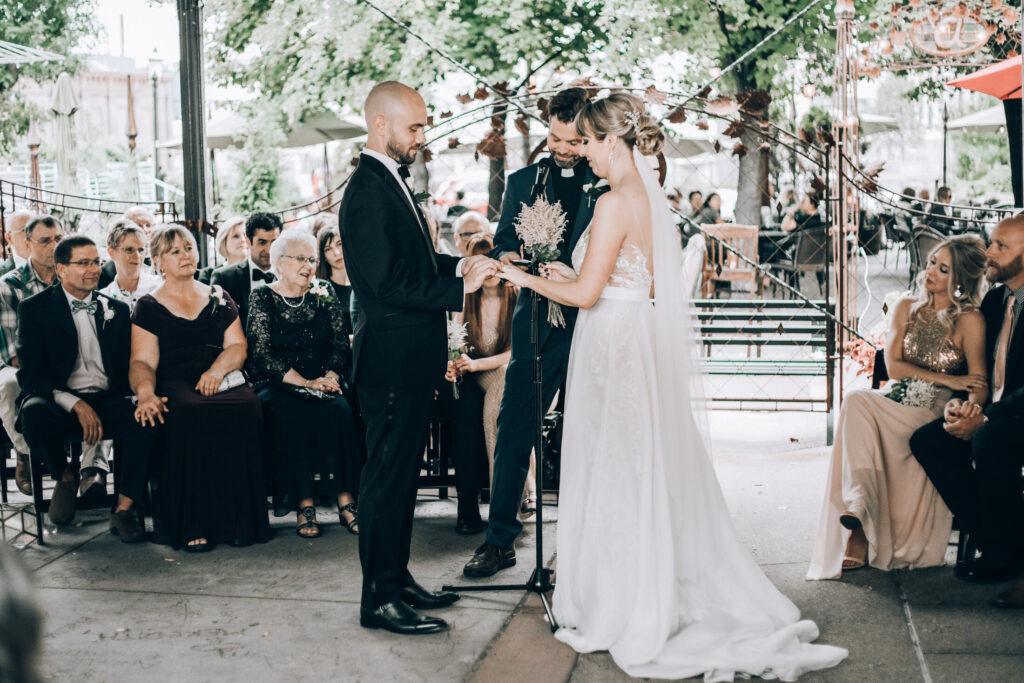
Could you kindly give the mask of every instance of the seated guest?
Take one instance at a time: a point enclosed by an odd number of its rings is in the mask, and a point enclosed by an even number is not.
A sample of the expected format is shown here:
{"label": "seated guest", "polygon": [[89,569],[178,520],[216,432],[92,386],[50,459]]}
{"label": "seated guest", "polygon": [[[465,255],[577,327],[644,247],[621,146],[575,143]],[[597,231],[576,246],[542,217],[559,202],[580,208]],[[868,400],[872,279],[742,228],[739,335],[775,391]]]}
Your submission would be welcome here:
{"label": "seated guest", "polygon": [[951,514],[911,452],[911,434],[941,413],[947,399],[955,392],[969,392],[972,401],[985,401],[987,386],[984,355],[985,323],[979,309],[985,256],[982,242],[966,235],[945,240],[930,253],[926,269],[919,277],[920,296],[902,298],[895,304],[885,350],[885,362],[892,382],[915,378],[932,384],[936,395],[930,405],[904,404],[886,395],[893,389],[852,391],[845,397],[837,424],[823,512],[807,578],[812,579],[838,578],[842,572],[869,565],[884,570],[942,565],[952,525]]}
{"label": "seated guest", "polygon": [[820,197],[817,192],[812,191],[805,194],[798,203],[791,207],[786,213],[781,224],[781,228],[790,234],[780,239],[773,240],[765,238],[766,243],[759,246],[761,263],[776,263],[792,257],[800,231],[824,230],[825,226],[819,214]]}
{"label": "seated guest", "polygon": [[54,216],[38,215],[29,220],[24,229],[25,237],[30,249],[29,259],[23,265],[5,274],[0,280],[0,374],[0,420],[18,455],[15,477],[18,488],[28,496],[32,493],[27,464],[29,446],[15,426],[16,416],[16,403],[20,390],[16,374],[19,363],[17,355],[16,338],[20,302],[46,289],[54,283],[56,276],[53,253],[57,244],[64,235],[62,225]]}
{"label": "seated guest", "polygon": [[0,276],[23,265],[28,259],[30,252],[29,246],[25,236],[25,227],[32,217],[31,211],[21,210],[13,213],[6,217],[4,223],[4,238],[6,243],[8,258],[0,264]]}
{"label": "seated guest", "polygon": [[331,230],[338,231],[338,223],[337,218],[334,214],[323,212],[325,213],[319,213],[313,216],[310,227],[310,232],[314,238],[319,237],[320,233],[325,230]]}
{"label": "seated guest", "polygon": [[144,541],[144,532],[131,510],[134,501],[141,499],[146,482],[152,435],[133,420],[134,407],[129,400],[128,365],[130,354],[130,310],[127,305],[96,292],[101,263],[95,243],[89,237],[70,236],[55,247],[54,258],[60,284],[22,301],[19,307],[18,347],[20,395],[18,419],[33,458],[45,464],[56,484],[48,511],[52,522],[60,526],[72,522],[75,512],[75,473],[70,466],[64,447],[65,435],[79,435],[85,444],[95,446],[104,436],[120,441],[120,494],[110,518],[110,531],[124,542]]}
{"label": "seated guest", "polygon": [[[147,241],[156,224],[156,220],[152,213],[140,206],[134,206],[125,211],[114,224],[112,231],[127,224],[135,225],[142,230]],[[104,264],[99,283],[98,289],[103,290],[112,282],[116,274],[116,265],[113,260],[109,260]],[[144,260],[144,266],[151,267],[152,263],[148,257]]]}
{"label": "seated guest", "polygon": [[933,228],[944,234],[948,234],[952,231],[953,225],[953,221],[947,212],[946,207],[951,201],[952,196],[951,189],[945,185],[938,188],[936,195],[937,201],[931,205],[925,222],[928,226]]}
{"label": "seated guest", "polygon": [[926,189],[922,189],[917,194],[918,201],[912,205],[915,210],[920,213],[924,213],[929,209],[930,203],[930,192]]}
{"label": "seated guest", "polygon": [[245,233],[245,216],[235,216],[225,220],[218,229],[215,242],[215,248],[217,264],[208,266],[202,269],[198,276],[198,280],[205,284],[210,284],[212,272],[218,268],[237,264],[245,261],[248,256],[248,246]]}
{"label": "seated guest", "polygon": [[447,218],[452,219],[457,218],[470,211],[470,210],[464,203],[466,194],[465,190],[460,189],[456,191],[456,201],[454,205],[450,207],[447,214]]}
{"label": "seated guest", "polygon": [[[497,418],[505,384],[505,372],[511,356],[512,317],[517,298],[517,289],[506,285],[498,276],[486,280],[478,291],[466,296],[463,312],[454,316],[457,322],[466,322],[470,352],[452,363],[454,375],[468,375],[484,392],[482,419],[489,469],[487,482],[492,481],[495,448],[497,437]],[[520,515],[524,520],[536,512],[535,458],[531,455],[531,461],[520,509]],[[479,511],[475,508],[479,491],[474,490],[459,490],[460,517],[467,519],[479,518]],[[488,255],[494,247],[491,234],[480,234],[470,240],[467,249],[467,257],[479,254]]]}
{"label": "seated guest", "polygon": [[468,211],[460,216],[453,224],[453,228],[455,243],[459,256],[467,256],[467,246],[470,240],[481,233],[490,233],[490,225],[486,218],[483,214],[473,211]]}
{"label": "seated guest", "polygon": [[721,205],[721,197],[716,193],[710,193],[704,201],[700,209],[693,217],[694,222],[699,225],[716,224],[724,222],[720,215]]}
{"label": "seated guest", "polygon": [[270,247],[280,234],[282,229],[282,221],[276,214],[266,213],[254,213],[246,219],[245,232],[248,243],[249,255],[246,260],[217,269],[211,274],[210,283],[224,288],[237,305],[241,324],[244,329],[247,318],[248,298],[252,291],[275,280],[275,275],[270,272]]}
{"label": "seated guest", "polygon": [[145,232],[138,226],[132,223],[123,222],[118,224],[112,229],[107,238],[107,250],[111,261],[116,264],[116,278],[99,292],[105,295],[125,303],[132,309],[139,298],[157,289],[162,283],[162,279],[143,266],[146,257],[148,239]]}
{"label": "seated guest", "polygon": [[980,306],[988,328],[985,345],[993,401],[987,406],[974,395],[964,401],[955,397],[946,404],[942,417],[920,428],[911,439],[911,450],[958,521],[962,530],[969,533],[981,552],[980,560],[970,559],[956,569],[958,578],[980,582],[999,582],[1011,579],[1024,569],[1024,505],[1021,494],[1021,470],[1024,460],[1024,332],[1021,318],[1024,313],[1024,216],[1013,216],[997,224],[988,249],[987,280],[1004,285],[990,290]]}
{"label": "seated guest", "polygon": [[261,403],[249,384],[234,385],[246,357],[247,346],[234,302],[220,287],[204,285],[194,279],[198,251],[192,233],[181,226],[165,226],[153,232],[150,248],[158,273],[164,277],[164,285],[138,300],[132,318],[131,384],[139,400],[135,418],[147,426],[161,425],[157,451],[159,465],[154,472],[156,514],[153,519],[158,540],[193,553],[210,550],[216,542],[243,546],[270,538],[266,507],[263,461],[263,428]]}
{"label": "seated guest", "polygon": [[353,330],[353,323],[352,314],[354,306],[354,297],[351,284],[345,266],[344,257],[338,229],[334,228],[321,231],[317,237],[317,243],[318,263],[316,275],[319,279],[330,282],[336,298],[343,308],[347,326],[349,330]]}
{"label": "seated guest", "polygon": [[703,196],[701,192],[697,190],[694,190],[689,193],[688,198],[691,215],[691,217],[696,217],[700,212],[703,207]]}
{"label": "seated guest", "polygon": [[273,495],[275,515],[282,516],[290,511],[298,511],[298,535],[312,538],[320,535],[314,503],[323,495],[336,500],[340,521],[353,533],[359,533],[354,493],[358,491],[363,460],[358,427],[348,400],[351,353],[345,306],[333,290],[323,280],[314,280],[317,260],[315,239],[302,229],[286,229],[271,248],[270,259],[278,280],[251,293],[247,335],[250,346],[250,368],[263,405],[273,472]]}

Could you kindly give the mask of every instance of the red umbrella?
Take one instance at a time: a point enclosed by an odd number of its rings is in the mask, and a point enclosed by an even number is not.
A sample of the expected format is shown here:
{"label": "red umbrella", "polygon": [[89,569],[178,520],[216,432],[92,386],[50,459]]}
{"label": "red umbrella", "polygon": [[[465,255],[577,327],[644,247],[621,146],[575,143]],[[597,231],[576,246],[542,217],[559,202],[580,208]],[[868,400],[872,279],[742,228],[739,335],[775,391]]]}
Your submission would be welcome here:
{"label": "red umbrella", "polygon": [[971,90],[994,96],[1001,100],[1016,99],[1021,99],[1022,85],[1022,59],[1020,55],[985,68],[972,74],[950,81],[947,85]]}

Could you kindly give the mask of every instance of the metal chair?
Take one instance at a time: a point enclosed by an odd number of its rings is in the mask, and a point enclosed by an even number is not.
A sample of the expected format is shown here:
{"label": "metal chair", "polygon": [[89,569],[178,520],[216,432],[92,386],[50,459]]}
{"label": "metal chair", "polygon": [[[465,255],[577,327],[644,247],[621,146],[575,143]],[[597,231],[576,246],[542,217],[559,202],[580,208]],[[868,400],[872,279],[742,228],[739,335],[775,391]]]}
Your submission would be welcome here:
{"label": "metal chair", "polygon": [[926,265],[926,259],[933,249],[946,239],[944,235],[926,225],[920,225],[913,232],[909,244],[910,260],[911,262],[909,284],[912,285],[917,275]]}
{"label": "metal chair", "polygon": [[805,273],[815,273],[817,278],[819,294],[823,293],[823,283],[826,264],[830,262],[832,249],[826,228],[798,231],[796,244],[790,260],[775,264],[772,267],[786,274],[788,283],[795,289],[799,290],[800,276]]}

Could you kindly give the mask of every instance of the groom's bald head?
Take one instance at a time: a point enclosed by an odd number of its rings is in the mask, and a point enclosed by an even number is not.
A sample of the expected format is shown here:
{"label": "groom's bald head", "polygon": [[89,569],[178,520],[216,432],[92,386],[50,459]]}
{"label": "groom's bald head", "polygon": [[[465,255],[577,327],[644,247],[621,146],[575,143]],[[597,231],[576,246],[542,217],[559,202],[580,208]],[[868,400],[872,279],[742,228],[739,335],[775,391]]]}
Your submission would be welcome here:
{"label": "groom's bald head", "polygon": [[410,164],[425,142],[424,131],[427,124],[427,112],[425,102],[415,90],[401,83],[394,81],[388,81],[377,84],[370,92],[364,104],[364,114],[368,132],[367,148],[386,154],[402,164]]}

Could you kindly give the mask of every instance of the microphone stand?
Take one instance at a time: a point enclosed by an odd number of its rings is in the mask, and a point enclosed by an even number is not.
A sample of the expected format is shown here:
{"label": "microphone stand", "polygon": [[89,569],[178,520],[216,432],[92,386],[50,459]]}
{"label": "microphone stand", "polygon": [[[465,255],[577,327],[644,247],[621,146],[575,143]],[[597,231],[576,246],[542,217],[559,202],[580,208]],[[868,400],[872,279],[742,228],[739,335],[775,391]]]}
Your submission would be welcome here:
{"label": "microphone stand", "polygon": [[[540,324],[539,315],[541,295],[531,290],[531,341],[533,346],[534,358],[535,448],[537,486],[540,493],[535,518],[536,552],[534,569],[526,584],[472,585],[457,586],[445,585],[441,589],[460,592],[513,591],[527,591],[539,595],[553,633],[558,629],[547,594],[556,587],[551,580],[553,572],[544,566],[543,543],[543,487],[544,466],[543,443],[543,419],[544,415],[543,394],[543,376],[540,346]],[[515,265],[527,265],[530,273],[536,275],[537,266],[528,261],[515,261]]]}
{"label": "microphone stand", "polygon": [[[441,589],[462,592],[511,591],[528,591],[538,595],[543,605],[553,634],[558,628],[547,594],[555,587],[551,580],[553,571],[544,567],[543,542],[543,496],[544,488],[543,421],[545,409],[543,402],[543,376],[540,343],[540,305],[541,295],[531,289],[531,340],[534,354],[535,450],[537,486],[540,493],[535,518],[536,550],[535,567],[526,584],[472,585],[459,586],[445,585]],[[553,163],[549,156],[539,162],[534,184],[531,191],[531,202],[546,194],[547,182]],[[528,260],[518,260],[513,262],[517,266],[526,267],[530,274],[539,275],[537,265]]]}

